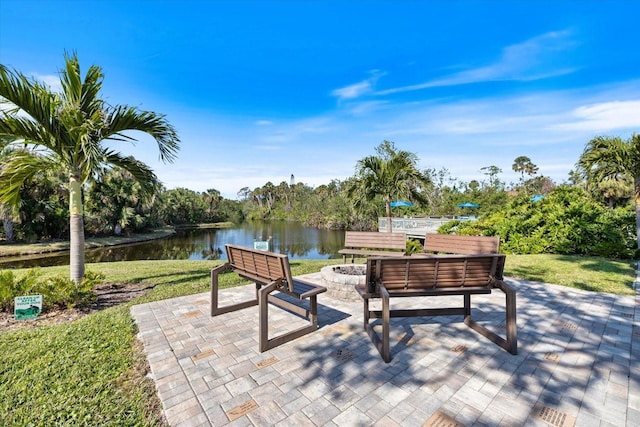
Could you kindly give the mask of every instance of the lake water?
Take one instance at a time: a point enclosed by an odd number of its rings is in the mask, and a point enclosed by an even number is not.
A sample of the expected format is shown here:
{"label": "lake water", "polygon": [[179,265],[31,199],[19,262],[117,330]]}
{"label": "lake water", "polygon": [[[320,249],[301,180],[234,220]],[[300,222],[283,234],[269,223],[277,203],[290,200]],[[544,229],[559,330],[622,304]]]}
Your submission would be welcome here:
{"label": "lake water", "polygon": [[[344,231],[328,230],[320,230],[303,226],[299,223],[280,221],[276,222],[257,222],[245,223],[234,228],[193,230],[178,231],[176,235],[168,238],[128,245],[88,250],[86,252],[86,263],[143,260],[187,259],[196,260],[226,260],[224,245],[228,243],[251,247],[255,246],[253,241],[269,241],[271,251],[286,254],[292,259],[317,259],[340,258],[338,252],[344,246]],[[0,268],[24,268],[52,266],[69,264],[69,251],[51,254],[14,258],[0,258]]]}

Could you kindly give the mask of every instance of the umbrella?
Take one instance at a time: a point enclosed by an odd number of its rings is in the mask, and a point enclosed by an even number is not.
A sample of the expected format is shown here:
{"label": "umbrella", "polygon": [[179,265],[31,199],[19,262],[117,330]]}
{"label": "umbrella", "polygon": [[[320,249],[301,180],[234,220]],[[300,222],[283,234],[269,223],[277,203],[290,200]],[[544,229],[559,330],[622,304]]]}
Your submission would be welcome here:
{"label": "umbrella", "polygon": [[408,201],[398,200],[390,203],[390,206],[393,207],[406,207],[413,206],[413,203],[412,203]]}
{"label": "umbrella", "polygon": [[539,194],[532,196],[530,200],[533,202],[537,202],[543,199],[545,195]]}
{"label": "umbrella", "polygon": [[462,208],[477,208],[481,205],[470,202],[463,202],[465,203],[458,204],[457,207]]}

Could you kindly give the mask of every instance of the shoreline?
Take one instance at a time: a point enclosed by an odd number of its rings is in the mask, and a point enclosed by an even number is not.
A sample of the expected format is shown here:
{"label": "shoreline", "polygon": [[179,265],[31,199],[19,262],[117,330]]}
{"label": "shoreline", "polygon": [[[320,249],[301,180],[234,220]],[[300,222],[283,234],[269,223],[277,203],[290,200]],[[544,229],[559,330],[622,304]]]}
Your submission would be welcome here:
{"label": "shoreline", "polygon": [[[93,237],[85,239],[85,249],[91,249],[123,245],[155,240],[165,238],[176,234],[176,230],[223,228],[233,227],[234,223],[230,222],[222,222],[218,223],[190,224],[183,225],[169,226],[155,229],[147,233],[135,233],[130,236]],[[0,243],[0,258],[18,257],[66,251],[70,249],[70,242],[66,240],[64,241],[57,241],[34,243]]]}
{"label": "shoreline", "polygon": [[[166,238],[176,233],[176,228],[172,227],[168,227],[160,229],[155,229],[148,233],[139,233],[128,236],[115,236],[95,238],[89,238],[85,240],[85,249],[89,249],[123,245]],[[69,241],[60,241],[56,242],[28,243],[6,243],[0,244],[0,258],[16,257],[66,251],[70,249],[70,245]]]}

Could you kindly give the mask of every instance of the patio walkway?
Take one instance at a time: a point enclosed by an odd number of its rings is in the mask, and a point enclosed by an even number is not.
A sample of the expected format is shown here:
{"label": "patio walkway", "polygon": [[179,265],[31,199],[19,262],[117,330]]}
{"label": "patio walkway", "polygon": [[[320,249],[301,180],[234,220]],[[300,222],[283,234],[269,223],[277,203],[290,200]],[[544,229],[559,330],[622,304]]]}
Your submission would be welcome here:
{"label": "patio walkway", "polygon": [[[586,292],[553,285],[507,279],[518,291],[518,355],[514,357],[463,324],[461,316],[391,319],[392,363],[384,363],[363,329],[362,303],[342,302],[322,294],[318,297],[320,330],[264,353],[258,353],[258,308],[254,307],[212,318],[209,314],[209,293],[205,293],[133,306],[132,310],[166,417],[171,426],[467,426],[640,426],[640,298]],[[475,318],[500,327],[504,309],[504,295],[497,291],[492,295],[472,297]],[[294,326],[296,317],[270,306],[273,328]],[[222,290],[222,297],[228,301],[253,295],[254,285]],[[451,296],[398,301],[403,305],[444,305]]]}

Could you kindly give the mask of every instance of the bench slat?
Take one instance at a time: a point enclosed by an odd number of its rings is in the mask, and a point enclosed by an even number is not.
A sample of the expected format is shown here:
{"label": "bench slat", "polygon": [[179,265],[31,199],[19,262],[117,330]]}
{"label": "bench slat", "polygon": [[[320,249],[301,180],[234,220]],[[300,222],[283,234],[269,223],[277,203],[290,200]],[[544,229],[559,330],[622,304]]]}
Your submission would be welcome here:
{"label": "bench slat", "polygon": [[345,231],[345,248],[338,251],[343,257],[343,261],[346,261],[346,256],[351,254],[353,262],[354,255],[373,256],[393,256],[406,251],[406,233],[386,232],[371,232]]}
{"label": "bench slat", "polygon": [[424,248],[425,252],[439,252],[455,254],[494,254],[499,252],[499,237],[489,236],[465,236],[441,234],[426,234]]}
{"label": "bench slat", "polygon": [[388,290],[405,289],[424,289],[432,287],[442,288],[459,286],[470,287],[489,287],[493,278],[503,277],[500,269],[504,267],[504,262],[498,261],[505,256],[488,255],[482,256],[468,256],[413,257],[393,257],[383,258],[379,261],[375,258],[370,258],[367,262],[367,268],[371,270],[369,279],[383,284]]}
{"label": "bench slat", "polygon": [[406,233],[368,232],[345,231],[345,247],[358,248],[374,248],[379,249],[383,248],[390,249],[406,249]]}

